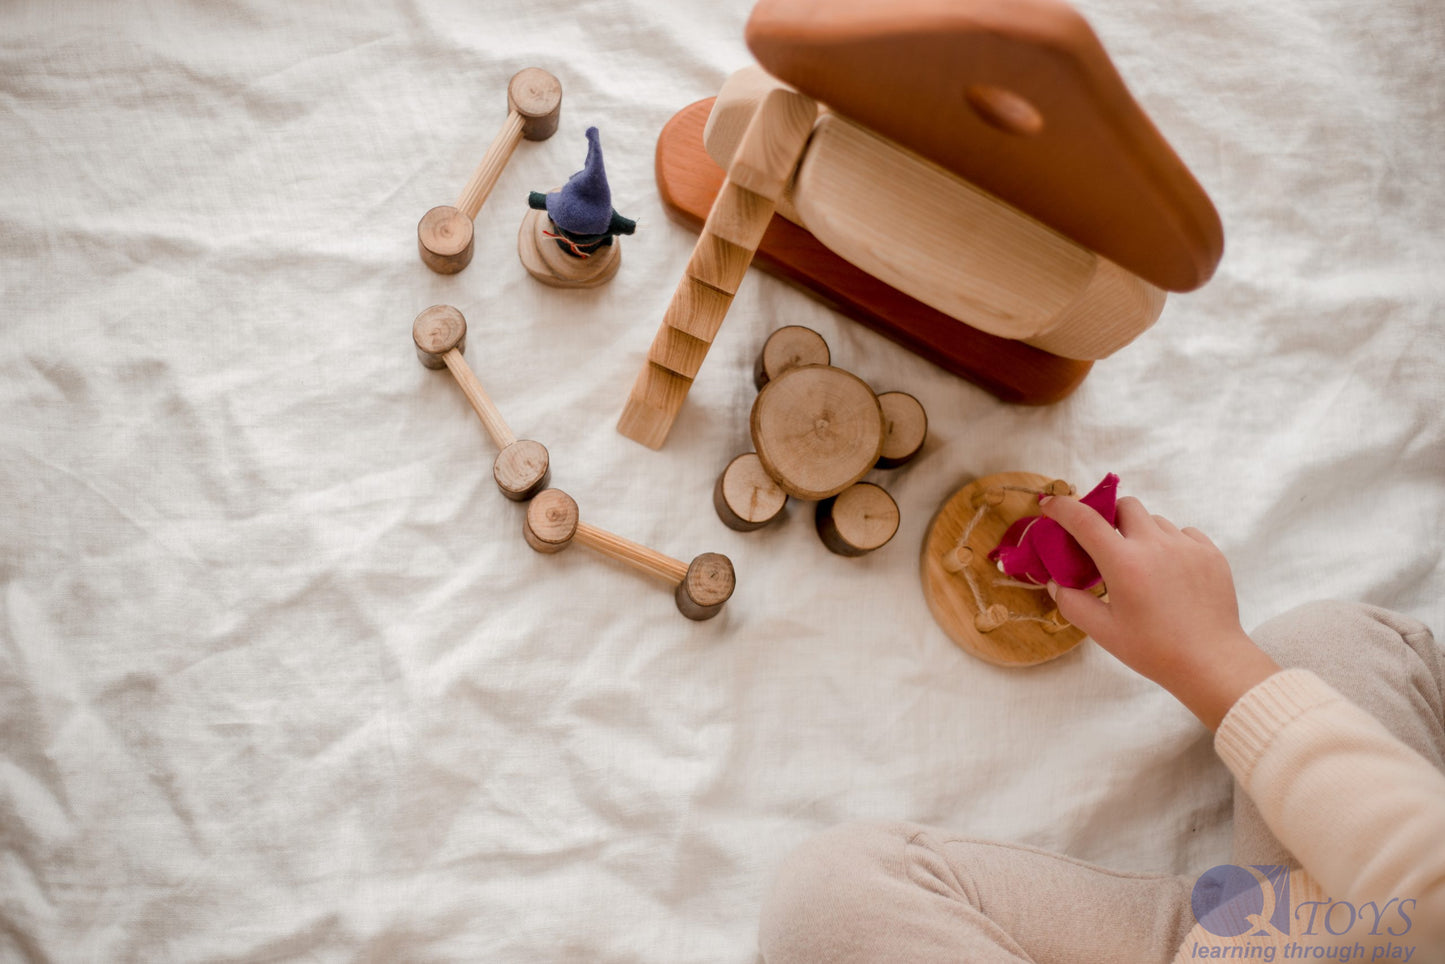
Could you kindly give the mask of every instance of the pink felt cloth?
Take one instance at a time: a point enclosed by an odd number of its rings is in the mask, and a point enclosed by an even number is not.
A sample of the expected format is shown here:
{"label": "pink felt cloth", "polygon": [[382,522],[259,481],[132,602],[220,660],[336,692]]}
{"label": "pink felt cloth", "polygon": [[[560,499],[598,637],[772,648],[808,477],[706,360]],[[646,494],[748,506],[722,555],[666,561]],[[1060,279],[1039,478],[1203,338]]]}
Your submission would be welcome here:
{"label": "pink felt cloth", "polygon": [[[989,558],[1001,564],[1004,573],[1012,578],[1042,586],[1052,580],[1061,586],[1082,589],[1090,588],[1100,582],[1101,576],[1093,561],[1073,537],[1056,522],[1043,516],[1032,516],[1019,519],[1008,528],[997,547],[989,554]],[[1079,500],[1096,511],[1112,526],[1116,524],[1117,475],[1109,473],[1094,489]]]}

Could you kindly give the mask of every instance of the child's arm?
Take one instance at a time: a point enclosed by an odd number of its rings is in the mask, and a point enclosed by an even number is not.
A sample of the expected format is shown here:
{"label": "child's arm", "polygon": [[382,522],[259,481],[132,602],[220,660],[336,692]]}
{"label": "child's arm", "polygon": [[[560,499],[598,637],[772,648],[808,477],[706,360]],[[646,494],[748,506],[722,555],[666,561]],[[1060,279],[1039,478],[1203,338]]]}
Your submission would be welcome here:
{"label": "child's arm", "polygon": [[1211,729],[1216,729],[1232,705],[1249,689],[1280,669],[1241,629],[1232,577],[1225,557],[1202,532],[1191,528],[1181,530],[1164,518],[1150,515],[1138,500],[1128,496],[1118,501],[1116,531],[1096,512],[1068,497],[1042,499],[1043,513],[1061,524],[1094,560],[1109,590],[1107,603],[1082,590],[1050,586],[1061,614],[1127,665],[1167,689]]}

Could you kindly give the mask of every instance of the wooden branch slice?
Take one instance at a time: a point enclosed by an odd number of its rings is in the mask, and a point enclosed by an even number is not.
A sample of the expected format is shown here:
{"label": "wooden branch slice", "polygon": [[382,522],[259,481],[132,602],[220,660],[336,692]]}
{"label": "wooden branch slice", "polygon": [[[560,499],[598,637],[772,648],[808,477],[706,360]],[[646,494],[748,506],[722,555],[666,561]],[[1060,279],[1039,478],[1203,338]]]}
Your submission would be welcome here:
{"label": "wooden branch slice", "polygon": [[556,553],[568,547],[576,534],[579,522],[579,512],[577,504],[567,493],[557,489],[547,489],[536,496],[528,505],[523,527],[524,538],[534,550],[544,553]]}
{"label": "wooden branch slice", "polygon": [[754,372],[755,385],[760,390],[771,380],[789,368],[807,364],[829,365],[831,361],[830,352],[825,340],[817,332],[803,326],[794,325],[777,329],[767,339],[756,361]]}
{"label": "wooden branch slice", "polygon": [[529,67],[517,72],[509,81],[507,97],[510,111],[519,114],[523,120],[521,134],[527,139],[537,141],[547,139],[556,131],[559,121],[562,93],[560,81],[550,73],[539,68]]}
{"label": "wooden branch slice", "polygon": [[559,248],[555,239],[546,237],[544,230],[556,233],[555,226],[544,210],[529,209],[522,220],[518,236],[518,252],[521,262],[532,277],[547,285],[563,288],[589,288],[601,285],[612,279],[620,268],[621,258],[620,242],[615,238],[611,245],[603,246],[586,258],[575,258],[565,253]]}
{"label": "wooden branch slice", "polygon": [[[1038,515],[1037,498],[1032,493],[1007,490],[1003,486],[1020,486],[1043,491],[1053,484],[1047,476],[1012,471],[981,478],[955,491],[942,505],[929,526],[921,554],[921,577],[924,596],[936,621],[953,642],[966,652],[990,663],[1005,666],[1030,666],[1053,659],[1075,647],[1084,637],[1083,631],[1063,622],[1046,591],[994,585],[1003,576],[987,555],[997,546],[1008,526],[1023,516]],[[961,552],[954,550],[980,508],[986,509]],[[964,570],[972,577],[984,598],[984,611],[980,611]]]}
{"label": "wooden branch slice", "polygon": [[675,602],[680,612],[689,619],[700,621],[715,616],[735,590],[735,571],[728,557],[722,554],[709,552],[697,556],[689,566],[686,576],[675,590]]}
{"label": "wooden branch slice", "polygon": [[877,467],[887,469],[899,467],[910,461],[922,450],[927,434],[927,415],[921,403],[912,395],[902,392],[887,392],[878,396],[884,419],[884,443]]}
{"label": "wooden branch slice", "polygon": [[414,320],[413,337],[419,360],[426,368],[438,370],[448,367],[443,357],[446,352],[454,348],[460,352],[465,352],[466,321],[461,312],[454,307],[447,305],[435,305],[423,310]]}
{"label": "wooden branch slice", "polygon": [[788,495],[811,501],[829,498],[861,479],[877,462],[883,443],[882,412],[875,394],[859,377],[831,366],[809,365],[789,369],[765,385],[753,404],[750,421],[753,442],[764,469]]}
{"label": "wooden branch slice", "polygon": [[459,272],[469,264],[474,252],[474,221],[452,205],[440,205],[427,210],[417,227],[419,254],[424,263],[435,272],[442,274],[453,274]]}
{"label": "wooden branch slice", "polygon": [[545,489],[550,478],[550,466],[548,450],[541,443],[528,439],[522,439],[505,446],[495,459],[493,468],[494,480],[504,495],[514,501],[527,501]]}
{"label": "wooden branch slice", "polygon": [[818,503],[815,518],[817,530],[825,546],[834,553],[846,556],[861,556],[882,547],[891,539],[898,529],[900,518],[898,506],[889,494],[879,486],[867,482],[854,484],[835,496]]}
{"label": "wooden branch slice", "polygon": [[787,494],[765,471],[756,453],[750,452],[738,456],[731,461],[719,477],[714,489],[713,502],[716,512],[725,525],[738,531],[751,531],[765,526],[780,516],[787,500]]}

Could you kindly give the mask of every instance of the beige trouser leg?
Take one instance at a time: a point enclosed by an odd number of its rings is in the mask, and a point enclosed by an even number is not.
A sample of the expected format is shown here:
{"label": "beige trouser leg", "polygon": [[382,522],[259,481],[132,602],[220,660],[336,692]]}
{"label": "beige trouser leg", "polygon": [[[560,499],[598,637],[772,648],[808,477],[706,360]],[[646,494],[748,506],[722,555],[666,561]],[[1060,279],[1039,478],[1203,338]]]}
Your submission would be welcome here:
{"label": "beige trouser leg", "polygon": [[[1445,771],[1445,659],[1425,624],[1387,610],[1353,603],[1321,602],[1306,604],[1266,622],[1249,635],[1283,667],[1309,669],[1379,721],[1402,742]],[[1298,866],[1265,824],[1253,802],[1236,783],[1234,802],[1234,840],[1231,860],[1236,864]]]}

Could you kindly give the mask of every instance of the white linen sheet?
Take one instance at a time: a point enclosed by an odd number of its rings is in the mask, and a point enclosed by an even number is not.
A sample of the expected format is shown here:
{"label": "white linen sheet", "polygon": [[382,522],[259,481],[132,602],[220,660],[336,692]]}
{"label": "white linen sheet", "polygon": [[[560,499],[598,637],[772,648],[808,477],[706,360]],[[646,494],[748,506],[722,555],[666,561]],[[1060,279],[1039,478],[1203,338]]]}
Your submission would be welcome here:
{"label": "white linen sheet", "polygon": [[[1320,596],[1367,600],[1445,627],[1445,174],[1445,19],[1437,2],[1080,2],[1137,97],[1217,202],[1228,253],[1209,286],[1169,301],[1159,325],[1095,370],[1074,397],[1048,408],[1009,407],[756,270],[743,286],[666,449],[652,453],[617,435],[613,425],[695,238],[661,210],[651,154],[665,120],[746,63],[744,0],[97,3],[9,1],[0,7],[0,959],[34,961],[427,961],[750,962],[768,877],[788,847],[844,819],[905,818],[1061,851],[1120,869],[1194,874],[1228,859],[1229,778],[1188,713],[1091,644],[1036,670],[1000,670],[961,653],[932,622],[919,589],[916,558],[933,509],[969,477],[1019,468],[1090,484],[1112,469],[1152,510],[1205,529],[1231,558],[1247,625]],[[925,402],[933,436],[920,460],[881,479],[904,513],[894,542],[861,560],[829,555],[799,505],[776,527],[745,535],[723,528],[709,503],[714,477],[747,443],[751,361],[769,330],[789,322],[819,329],[840,365]],[[456,304],[470,320],[467,357],[516,432],[551,448],[555,484],[575,495],[589,521],[684,559],[714,549],[733,558],[740,586],[720,618],[699,624],[681,618],[666,590],[580,549],[543,557],[521,540],[522,508],[501,498],[490,479],[491,448],[455,383],[418,365],[408,337],[412,317],[432,303]],[[527,277],[514,248],[528,190],[552,190],[581,165],[591,124],[600,127],[616,208],[639,221],[615,281],[598,291],[557,291]],[[518,148],[477,222],[476,259],[461,275],[435,276],[416,259],[414,224],[430,206],[453,201],[505,116],[505,82],[525,65],[552,70],[565,88],[558,134]]]}

